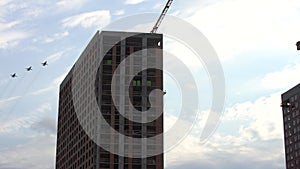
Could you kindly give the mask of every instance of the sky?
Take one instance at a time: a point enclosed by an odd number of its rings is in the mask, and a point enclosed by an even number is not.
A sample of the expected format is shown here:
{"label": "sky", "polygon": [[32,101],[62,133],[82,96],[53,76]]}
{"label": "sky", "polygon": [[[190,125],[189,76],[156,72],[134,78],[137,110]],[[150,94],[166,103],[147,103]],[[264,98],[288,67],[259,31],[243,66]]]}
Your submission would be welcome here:
{"label": "sky", "polygon": [[[281,169],[285,168],[284,159],[283,130],[280,103],[281,94],[300,82],[300,52],[296,50],[295,44],[300,38],[300,3],[296,0],[205,0],[201,1],[193,0],[174,0],[168,14],[179,18],[191,24],[205,35],[217,53],[223,69],[226,86],[226,98],[221,119],[218,123],[218,127],[210,138],[204,144],[200,142],[199,137],[209,113],[210,100],[212,94],[209,76],[201,63],[191,61],[194,54],[179,41],[166,37],[164,46],[165,50],[183,59],[192,72],[197,83],[201,84],[199,91],[203,105],[191,132],[186,135],[180,143],[165,153],[165,168],[170,169],[188,168],[225,169],[239,168],[248,169]],[[97,30],[101,30],[109,24],[127,16],[146,13],[154,13],[159,14],[164,6],[165,1],[153,0],[51,0],[0,0],[0,169],[12,169],[23,168],[27,169],[54,168],[59,85]],[[180,89],[170,76],[165,76],[165,87],[168,93],[166,97],[165,128],[171,128],[178,117],[176,105],[181,102],[180,95]],[[41,62],[48,60],[48,66],[42,67]],[[33,71],[27,72],[24,68],[32,66]],[[17,79],[9,77],[12,73],[17,73]],[[144,29],[150,31],[152,27],[150,23],[150,28]],[[158,34],[163,31],[158,28]]]}

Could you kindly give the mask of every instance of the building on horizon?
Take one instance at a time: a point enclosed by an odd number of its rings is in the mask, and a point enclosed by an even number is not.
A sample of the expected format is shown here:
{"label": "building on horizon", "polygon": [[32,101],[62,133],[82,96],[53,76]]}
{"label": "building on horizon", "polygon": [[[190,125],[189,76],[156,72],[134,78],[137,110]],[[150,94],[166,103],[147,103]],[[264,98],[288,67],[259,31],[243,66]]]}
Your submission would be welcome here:
{"label": "building on horizon", "polygon": [[[72,68],[61,84],[59,94],[59,104],[56,153],[56,169],[163,169],[164,165],[163,154],[163,141],[162,136],[158,139],[154,136],[163,134],[163,96],[158,94],[150,96],[150,93],[156,89],[163,91],[163,75],[162,71],[163,61],[163,38],[162,34],[121,32],[102,31],[100,34],[99,30],[94,36],[80,56],[76,63]],[[88,92],[94,92],[94,99],[101,113],[101,118],[94,116],[96,113],[89,107],[91,98]],[[120,107],[125,114],[131,114],[133,119],[139,120],[144,119],[147,123],[132,121],[119,112]],[[155,65],[161,69],[148,69],[142,71],[142,67],[150,63]],[[132,114],[133,111],[145,112],[151,108],[155,111],[146,115],[138,114]],[[116,70],[123,61],[127,63],[121,68],[119,74]],[[99,140],[104,140],[107,146],[101,147],[98,143]],[[144,157],[145,153],[150,154],[151,150],[156,155]],[[109,124],[112,129],[105,129],[105,124]],[[143,145],[139,142],[131,141],[140,139],[143,140]],[[138,74],[134,74],[134,70],[141,70]],[[123,156],[114,152],[124,152]],[[116,75],[114,84],[112,80],[115,73]],[[147,120],[157,116],[156,120]],[[78,111],[86,112],[78,115]],[[129,79],[130,85],[125,85]],[[147,141],[148,138],[153,138],[152,141]],[[144,50],[145,49],[153,49],[152,51]],[[120,105],[119,109],[115,104]],[[97,72],[92,72],[96,68]],[[75,92],[74,88],[79,88]],[[115,100],[112,98],[114,93]],[[130,98],[128,102],[126,97]],[[134,79],[130,79],[134,75]],[[113,132],[119,134],[111,134]],[[94,74],[96,75],[93,81]]]}
{"label": "building on horizon", "polygon": [[299,113],[300,109],[299,105],[300,97],[300,84],[297,85],[281,95],[282,104],[281,105],[283,114],[284,136],[285,155],[286,167],[288,169],[300,169],[300,115]]}

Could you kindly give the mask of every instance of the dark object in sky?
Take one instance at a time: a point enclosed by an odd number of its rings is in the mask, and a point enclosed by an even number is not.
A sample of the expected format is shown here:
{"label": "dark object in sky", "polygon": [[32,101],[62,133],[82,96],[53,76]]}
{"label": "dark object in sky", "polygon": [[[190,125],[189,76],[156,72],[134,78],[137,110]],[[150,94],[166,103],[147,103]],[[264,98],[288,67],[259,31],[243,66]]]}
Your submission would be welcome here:
{"label": "dark object in sky", "polygon": [[300,42],[299,40],[296,44],[297,48],[297,50],[300,50]]}
{"label": "dark object in sky", "polygon": [[159,17],[159,18],[153,28],[150,32],[151,33],[156,33],[157,30],[165,16],[173,1],[174,0],[168,0],[168,1],[163,10],[160,16]]}
{"label": "dark object in sky", "polygon": [[44,66],[48,65],[47,62],[48,61],[46,61],[42,63],[41,62],[42,66]]}
{"label": "dark object in sky", "polygon": [[29,67],[25,69],[28,71],[31,71],[32,70],[32,66]]}
{"label": "dark object in sky", "polygon": [[16,73],[12,74],[11,75],[12,79],[13,78],[17,77]]}

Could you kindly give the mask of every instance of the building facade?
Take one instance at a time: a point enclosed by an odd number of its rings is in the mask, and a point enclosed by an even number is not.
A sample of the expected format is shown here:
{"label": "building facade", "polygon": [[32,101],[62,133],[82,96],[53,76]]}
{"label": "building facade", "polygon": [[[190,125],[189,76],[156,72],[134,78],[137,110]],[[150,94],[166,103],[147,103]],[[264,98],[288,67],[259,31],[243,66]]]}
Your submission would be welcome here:
{"label": "building facade", "polygon": [[299,105],[300,97],[300,84],[297,85],[281,95],[282,103],[281,107],[282,107],[283,116],[284,132],[285,153],[286,167],[288,169],[300,169],[300,117],[299,113],[300,109]]}
{"label": "building facade", "polygon": [[153,92],[156,88],[163,92],[163,75],[162,71],[163,55],[162,50],[163,39],[161,34],[143,33],[117,32],[104,31],[102,32],[97,32],[79,58],[60,86],[59,101],[58,123],[56,157],[56,169],[162,169],[164,165],[163,158],[163,96],[162,92]]}

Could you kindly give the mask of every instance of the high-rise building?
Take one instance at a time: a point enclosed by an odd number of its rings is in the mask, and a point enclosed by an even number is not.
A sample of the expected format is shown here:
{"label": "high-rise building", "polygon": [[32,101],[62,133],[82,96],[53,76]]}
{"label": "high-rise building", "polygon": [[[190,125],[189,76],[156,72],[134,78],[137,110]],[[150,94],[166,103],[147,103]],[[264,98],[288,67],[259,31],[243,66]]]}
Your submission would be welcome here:
{"label": "high-rise building", "polygon": [[286,168],[289,169],[300,169],[300,117],[299,113],[300,109],[299,105],[300,97],[300,84],[297,85],[286,92],[282,94],[281,98],[282,100],[282,106],[281,104],[283,115],[284,132],[285,152]]}
{"label": "high-rise building", "polygon": [[[163,94],[156,89],[163,90],[163,79],[162,66],[163,60],[162,47],[163,42],[162,34],[119,32],[104,31],[96,33],[83,52],[74,66],[60,85],[58,123],[56,157],[56,169],[162,169],[164,164],[163,159]],[[97,108],[100,113],[97,113]],[[96,103],[96,109],[94,103]]]}

